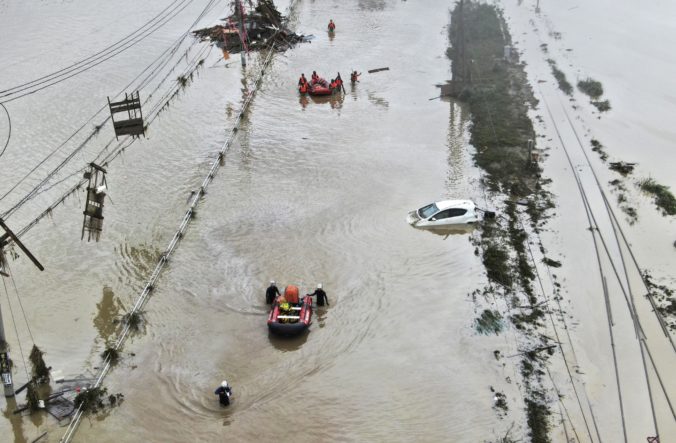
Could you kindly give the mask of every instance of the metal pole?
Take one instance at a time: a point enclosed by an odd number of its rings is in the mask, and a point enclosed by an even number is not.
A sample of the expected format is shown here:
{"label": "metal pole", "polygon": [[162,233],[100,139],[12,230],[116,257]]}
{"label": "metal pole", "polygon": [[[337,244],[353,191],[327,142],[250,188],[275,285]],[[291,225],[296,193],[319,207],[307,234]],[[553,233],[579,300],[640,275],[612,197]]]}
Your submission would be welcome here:
{"label": "metal pole", "polygon": [[242,12],[242,8],[241,1],[237,0],[236,3],[237,14],[239,25],[239,32],[240,40],[242,45],[242,49],[240,53],[242,66],[246,66],[246,60],[244,36],[244,18]]}
{"label": "metal pole", "polygon": [[14,390],[7,342],[4,330],[4,326],[2,318],[2,312],[0,306],[0,376],[2,380],[4,388],[4,393],[5,397],[14,397]]}

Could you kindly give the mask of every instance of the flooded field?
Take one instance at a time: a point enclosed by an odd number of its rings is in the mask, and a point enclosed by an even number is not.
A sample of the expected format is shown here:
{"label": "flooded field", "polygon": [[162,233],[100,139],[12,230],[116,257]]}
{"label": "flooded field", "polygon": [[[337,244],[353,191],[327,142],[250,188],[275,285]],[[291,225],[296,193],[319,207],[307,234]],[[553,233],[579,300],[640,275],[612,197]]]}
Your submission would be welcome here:
{"label": "flooded field", "polygon": [[[485,271],[467,232],[424,232],[406,225],[406,212],[432,201],[452,197],[471,198],[481,206],[493,206],[495,196],[483,193],[468,141],[470,116],[458,103],[438,99],[438,85],[451,77],[447,55],[450,3],[431,6],[410,1],[362,0],[346,3],[299,0],[293,4],[290,24],[297,32],[315,35],[313,41],[275,55],[233,145],[198,208],[197,214],[144,307],[145,326],[126,343],[119,363],[104,380],[110,392],[124,393],[123,405],[83,421],[73,441],[395,441],[496,441],[509,431],[514,439],[528,439],[517,366],[493,358],[497,349],[505,356],[520,352],[515,330],[487,336],[476,333],[474,320],[481,314],[469,294],[486,284]],[[259,69],[260,55],[251,54],[244,69],[236,53],[224,61],[221,52],[187,37],[158,76],[141,89],[142,99],[160,85],[145,109],[152,109],[165,91],[160,77],[177,78],[192,58],[205,60],[188,84],[150,126],[146,137],[131,145],[109,165],[104,227],[100,242],[80,241],[84,192],[78,190],[21,238],[47,269],[41,273],[23,256],[10,262],[17,288],[0,294],[17,386],[27,379],[21,357],[34,342],[45,352],[46,363],[68,378],[95,376],[101,364],[100,354],[116,335],[115,321],[130,310],[179,225],[192,192],[197,190],[228,134]],[[126,36],[169,6],[177,8],[165,25],[120,55],[45,90],[5,103],[13,123],[10,143],[0,162],[0,214],[15,206],[71,153],[74,157],[43,189],[5,219],[14,230],[22,229],[77,182],[81,168],[96,157],[114,137],[109,122],[80,150],[75,150],[106,114],[87,120],[187,30],[211,25],[231,12],[226,2],[45,2],[31,6],[0,0],[1,55],[0,90],[40,77],[83,58]],[[552,156],[543,164],[559,207],[542,238],[552,257],[564,263],[558,273],[578,367],[575,378],[590,405],[582,414],[571,408],[572,422],[580,427],[589,408],[597,415],[600,429],[581,441],[620,441],[622,435],[615,404],[608,333],[599,277],[578,278],[597,264],[573,177],[549,120],[536,129]],[[547,99],[556,105],[556,90],[540,47],[547,26],[562,33],[561,39],[550,42],[550,51],[560,50],[559,65],[602,80],[614,110],[598,119],[585,104],[572,118],[626,161],[639,160],[639,173],[676,189],[666,158],[671,126],[659,122],[668,114],[670,95],[658,93],[659,78],[642,90],[642,101],[654,100],[654,120],[622,93],[629,79],[595,58],[565,8],[536,16],[529,1],[502,2],[512,35],[527,62],[531,82],[546,78]],[[264,291],[269,280],[299,285],[303,294],[323,282],[331,305],[318,310],[308,334],[289,341],[267,335]],[[632,193],[641,214],[638,225],[623,224],[639,262],[663,283],[673,283],[675,223],[657,212],[649,199]],[[1,402],[0,432],[26,443],[48,431],[47,441],[59,441],[64,431],[49,415],[21,417],[12,413],[24,395]],[[356,70],[363,76],[341,96],[325,99],[299,98],[295,87],[299,74],[314,71],[329,78]],[[652,434],[652,419],[644,406],[648,391],[636,380],[630,442]],[[234,403],[227,409],[220,408],[212,391],[225,378],[234,388]],[[510,413],[505,417],[494,408],[493,387],[505,393]],[[553,378],[572,399],[561,365],[553,365]],[[627,142],[629,135],[647,140],[637,160]],[[552,441],[566,441],[559,418],[553,418]],[[660,12],[641,14],[645,28],[654,25]],[[633,326],[626,316],[624,343],[633,343]],[[650,61],[673,55],[635,50]],[[543,102],[534,113],[558,122],[562,114],[547,117]],[[325,32],[329,18],[338,25],[334,36]],[[599,43],[598,53],[616,44],[612,39]],[[0,112],[0,140],[8,129]],[[83,124],[87,129],[60,147]],[[27,321],[16,308],[19,294]],[[611,173],[596,166],[606,182]],[[390,71],[366,72],[384,66]]]}

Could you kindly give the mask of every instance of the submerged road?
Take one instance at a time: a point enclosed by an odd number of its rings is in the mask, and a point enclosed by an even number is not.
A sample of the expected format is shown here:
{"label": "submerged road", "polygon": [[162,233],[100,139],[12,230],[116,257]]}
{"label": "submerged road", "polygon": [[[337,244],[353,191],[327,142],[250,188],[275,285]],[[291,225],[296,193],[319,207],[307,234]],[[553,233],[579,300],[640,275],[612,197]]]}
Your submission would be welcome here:
{"label": "submerged road", "polygon": [[[434,85],[450,78],[449,62],[446,57],[448,16],[446,7],[423,9],[413,4],[373,1],[337,7],[327,2],[299,2],[293,18],[299,31],[317,38],[275,57],[234,145],[201,204],[196,217],[146,306],[147,329],[126,344],[122,361],[105,380],[110,392],[124,392],[126,402],[101,421],[83,422],[74,441],[119,441],[254,440],[291,439],[303,441],[413,439],[472,441],[505,432],[510,423],[496,423],[489,386],[504,379],[491,354],[504,337],[473,337],[473,306],[466,296],[483,282],[481,265],[466,234],[441,236],[412,229],[404,222],[407,211],[433,200],[451,196],[479,197],[466,143],[468,115],[455,105],[432,99],[440,92]],[[41,307],[28,316],[37,342],[47,353],[48,363],[70,375],[85,369],[95,373],[105,343],[114,337],[111,321],[131,306],[180,220],[190,193],[198,186],[233,121],[245,88],[255,72],[256,54],[244,70],[235,55],[225,64],[214,51],[197,77],[149,130],[148,138],[132,146],[108,170],[110,203],[106,207],[104,231],[100,243],[79,242],[81,202],[73,197],[25,236],[25,241],[45,263],[47,272],[36,276],[22,260],[15,267],[24,304]],[[332,305],[318,312],[308,336],[285,342],[267,336],[264,289],[270,279],[299,285],[306,292],[322,281]],[[294,85],[301,72],[348,78],[352,68],[364,74],[343,96],[320,100],[299,98]],[[220,409],[211,392],[224,377],[235,387],[235,403],[227,410]],[[142,69],[138,57],[118,61],[114,82]],[[37,436],[42,426],[12,421],[15,435]],[[34,137],[51,141],[49,129],[36,125]],[[330,17],[338,24],[332,38],[324,30]],[[14,216],[17,224],[34,214],[28,208]],[[82,83],[95,96],[102,85]],[[390,67],[389,71],[367,74],[368,69]],[[470,409],[473,421],[462,419]]]}

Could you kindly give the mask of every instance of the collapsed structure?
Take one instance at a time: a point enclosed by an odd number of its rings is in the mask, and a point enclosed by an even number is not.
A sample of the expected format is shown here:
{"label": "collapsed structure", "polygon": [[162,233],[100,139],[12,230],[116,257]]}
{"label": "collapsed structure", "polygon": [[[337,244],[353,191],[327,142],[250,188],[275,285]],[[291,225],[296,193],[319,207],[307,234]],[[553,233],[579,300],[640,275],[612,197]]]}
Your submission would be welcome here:
{"label": "collapsed structure", "polygon": [[273,0],[258,0],[256,7],[246,12],[241,0],[234,0],[233,5],[233,14],[221,21],[225,23],[193,31],[193,34],[203,40],[209,40],[228,53],[256,51],[274,46],[277,50],[285,50],[299,42],[309,41],[308,37],[297,34],[286,27],[284,18],[275,6]]}

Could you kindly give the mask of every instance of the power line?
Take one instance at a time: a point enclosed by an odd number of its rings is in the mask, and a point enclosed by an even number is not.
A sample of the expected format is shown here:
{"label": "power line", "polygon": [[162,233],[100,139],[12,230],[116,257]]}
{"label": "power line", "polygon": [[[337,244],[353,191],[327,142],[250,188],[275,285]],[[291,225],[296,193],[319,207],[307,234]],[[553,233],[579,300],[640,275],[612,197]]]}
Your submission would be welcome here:
{"label": "power line", "polygon": [[[147,71],[157,64],[140,84],[138,88],[148,84],[152,78],[156,76],[159,72],[168,62],[185,38],[189,35],[190,29],[210,11],[221,0],[210,0],[202,11],[186,31],[168,48],[164,51],[127,85],[121,90],[123,91],[127,89]],[[6,218],[17,209],[34,196],[36,192],[64,166],[72,159],[76,152],[78,152],[97,134],[99,130],[110,118],[109,115],[88,135],[84,142],[79,145],[69,156],[43,179],[38,186],[34,188],[16,204],[2,215]],[[58,146],[42,160],[4,194],[0,198],[0,202],[12,192],[24,181],[85,127],[99,114],[107,107],[104,105],[82,125],[62,143]],[[162,62],[160,61],[166,57],[166,61]]]}
{"label": "power line", "polygon": [[[88,70],[132,47],[152,34],[163,26],[195,0],[174,0],[174,4],[178,1],[182,2],[155,23],[152,22],[165,13],[171,6],[168,7],[155,17],[126,37],[95,54],[73,64],[68,67],[26,83],[10,88],[6,90],[0,91],[0,99],[10,97],[2,102],[8,102],[39,91],[63,81]],[[143,32],[139,31],[152,23],[151,27]],[[46,86],[38,88],[37,87],[46,83]],[[21,94],[22,92],[28,90],[32,91]]]}
{"label": "power line", "polygon": [[9,113],[4,104],[0,103],[0,106],[2,106],[7,116],[9,128],[8,131],[8,135],[7,140],[2,150],[2,152],[0,152],[1,157],[4,153],[9,143],[11,136],[11,118]]}

